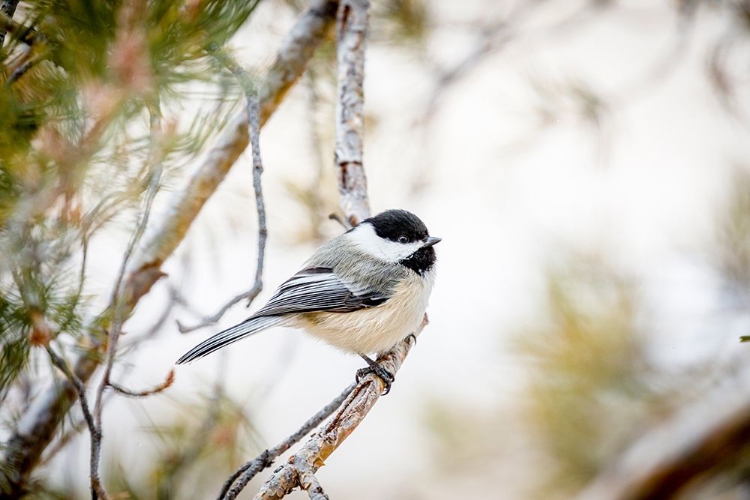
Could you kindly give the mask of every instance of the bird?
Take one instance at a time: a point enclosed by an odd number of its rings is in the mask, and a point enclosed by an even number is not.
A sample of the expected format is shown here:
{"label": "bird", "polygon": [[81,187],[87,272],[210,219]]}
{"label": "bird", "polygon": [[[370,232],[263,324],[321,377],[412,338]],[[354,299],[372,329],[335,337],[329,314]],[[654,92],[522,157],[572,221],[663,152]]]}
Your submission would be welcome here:
{"label": "bird", "polygon": [[197,345],[177,360],[176,364],[184,364],[203,357],[237,341],[273,327],[290,327],[300,329],[342,351],[359,355],[369,366],[357,372],[357,380],[372,371],[382,379],[387,394],[395,377],[367,355],[383,353],[413,333],[422,322],[435,281],[436,254],[434,247],[442,239],[430,235],[424,222],[412,212],[399,209],[390,209],[366,219],[347,231],[320,246],[305,263],[300,271],[281,284],[267,303],[244,321],[214,335]]}

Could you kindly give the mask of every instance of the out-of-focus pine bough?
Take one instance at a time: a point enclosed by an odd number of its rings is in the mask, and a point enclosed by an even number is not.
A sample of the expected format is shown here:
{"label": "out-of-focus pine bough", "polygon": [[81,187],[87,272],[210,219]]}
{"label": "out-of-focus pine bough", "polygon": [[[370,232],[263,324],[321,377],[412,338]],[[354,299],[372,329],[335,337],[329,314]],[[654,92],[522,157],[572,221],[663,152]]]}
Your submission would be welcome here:
{"label": "out-of-focus pine bough", "polygon": [[[17,407],[0,464],[0,497],[16,497],[38,486],[28,479],[76,397],[74,387],[85,383],[103,359],[107,332],[127,319],[139,299],[162,274],[155,265],[142,269],[143,255],[135,255],[131,269],[106,311],[92,315],[84,289],[87,242],[111,221],[124,221],[141,205],[157,172],[165,174],[157,189],[203,152],[205,144],[219,134],[238,101],[237,85],[230,85],[204,49],[211,44],[221,45],[241,27],[259,2],[235,3],[200,1],[186,3],[133,1],[84,5],[43,2],[27,8],[8,34],[8,42],[1,52],[5,84],[0,92],[0,168],[0,214],[2,255],[0,283],[2,290],[0,395],[6,407]],[[283,47],[271,74],[278,73],[264,95],[265,120],[302,72],[317,43],[326,33],[324,20],[290,41],[301,46]],[[65,371],[71,382],[57,382],[41,395],[38,387],[19,395],[12,384],[45,360],[32,345],[52,346],[65,355],[53,358],[62,369],[73,352],[82,352]],[[181,128],[175,119],[179,108],[197,99],[203,106],[196,106],[196,120]],[[186,231],[184,226],[180,235],[161,235],[169,243],[159,243],[157,261],[164,262]],[[319,17],[324,19],[330,2],[313,2]],[[92,479],[92,495],[105,498],[106,494]],[[240,142],[230,166],[245,147]],[[204,188],[204,201],[220,181],[220,176],[210,191]],[[22,75],[14,70],[26,65]]]}

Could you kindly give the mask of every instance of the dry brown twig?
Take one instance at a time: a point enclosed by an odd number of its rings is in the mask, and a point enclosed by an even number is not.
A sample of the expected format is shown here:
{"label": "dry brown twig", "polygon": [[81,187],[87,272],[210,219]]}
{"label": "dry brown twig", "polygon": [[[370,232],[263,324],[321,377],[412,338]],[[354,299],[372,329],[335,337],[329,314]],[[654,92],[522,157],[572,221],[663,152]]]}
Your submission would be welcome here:
{"label": "dry brown twig", "polygon": [[133,391],[113,382],[109,381],[109,386],[118,393],[128,397],[132,397],[136,398],[147,397],[161,392],[170,387],[174,381],[174,370],[171,369],[164,381],[158,385],[149,389],[138,391]]}
{"label": "dry brown twig", "polygon": [[[164,274],[160,267],[181,242],[195,217],[248,144],[247,116],[244,111],[234,119],[207,156],[185,190],[176,192],[169,211],[163,217],[161,223],[146,235],[142,251],[138,251],[131,260],[121,295],[123,303],[122,319],[128,318],[138,302]],[[54,437],[60,424],[77,398],[76,386],[69,381],[53,384],[37,398],[12,431],[0,462],[0,469],[10,498],[20,495],[44,451]],[[316,48],[326,36],[332,26],[338,2],[331,0],[312,0],[309,7],[301,14],[279,51],[275,62],[269,71],[259,92],[260,110],[259,125],[263,125],[278,106],[290,88],[303,73]],[[71,371],[84,385],[100,365],[100,343],[94,342],[92,347],[78,357],[72,365]]]}

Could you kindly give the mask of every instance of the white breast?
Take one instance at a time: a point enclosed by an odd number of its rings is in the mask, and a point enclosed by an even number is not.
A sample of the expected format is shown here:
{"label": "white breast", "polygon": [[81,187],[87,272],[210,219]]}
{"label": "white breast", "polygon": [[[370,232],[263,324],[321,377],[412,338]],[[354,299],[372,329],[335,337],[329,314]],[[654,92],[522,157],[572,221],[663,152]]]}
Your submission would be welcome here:
{"label": "white breast", "polygon": [[406,280],[396,287],[391,298],[383,305],[350,313],[318,313],[314,315],[298,316],[295,322],[296,326],[338,348],[345,351],[361,354],[379,353],[387,350],[417,329],[424,316],[434,281],[434,272],[429,272],[422,278],[411,272]]}

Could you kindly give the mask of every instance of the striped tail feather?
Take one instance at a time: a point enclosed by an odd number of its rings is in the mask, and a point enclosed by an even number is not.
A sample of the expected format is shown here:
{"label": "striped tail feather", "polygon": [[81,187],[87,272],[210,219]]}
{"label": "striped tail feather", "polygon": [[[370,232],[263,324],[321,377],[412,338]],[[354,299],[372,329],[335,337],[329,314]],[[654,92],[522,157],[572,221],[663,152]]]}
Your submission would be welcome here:
{"label": "striped tail feather", "polygon": [[182,364],[192,362],[241,339],[282,323],[285,319],[281,316],[261,316],[249,318],[243,322],[218,333],[197,345],[177,360],[176,364]]}

